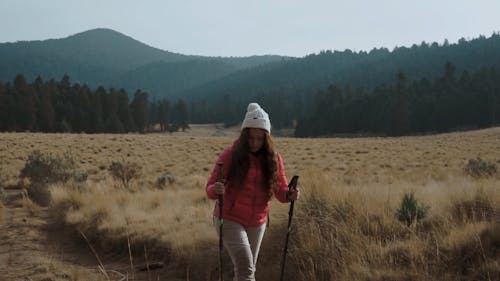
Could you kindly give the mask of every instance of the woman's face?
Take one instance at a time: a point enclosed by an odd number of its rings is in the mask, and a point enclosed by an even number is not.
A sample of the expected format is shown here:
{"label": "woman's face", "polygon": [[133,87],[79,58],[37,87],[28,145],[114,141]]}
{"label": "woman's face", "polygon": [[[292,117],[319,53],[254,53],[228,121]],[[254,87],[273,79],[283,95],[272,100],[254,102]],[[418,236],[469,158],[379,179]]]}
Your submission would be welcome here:
{"label": "woman's face", "polygon": [[254,153],[255,152],[259,151],[262,147],[264,143],[265,139],[265,131],[261,129],[255,128],[249,128],[248,142],[250,151]]}

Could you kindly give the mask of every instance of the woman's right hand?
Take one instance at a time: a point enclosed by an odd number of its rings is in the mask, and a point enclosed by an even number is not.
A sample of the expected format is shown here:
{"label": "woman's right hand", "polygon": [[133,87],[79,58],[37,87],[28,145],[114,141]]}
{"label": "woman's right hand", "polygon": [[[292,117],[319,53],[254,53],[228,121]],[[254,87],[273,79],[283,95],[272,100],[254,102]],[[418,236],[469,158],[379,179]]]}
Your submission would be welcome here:
{"label": "woman's right hand", "polygon": [[224,194],[225,188],[225,186],[223,182],[219,181],[217,181],[214,185],[214,190],[216,194],[220,195]]}

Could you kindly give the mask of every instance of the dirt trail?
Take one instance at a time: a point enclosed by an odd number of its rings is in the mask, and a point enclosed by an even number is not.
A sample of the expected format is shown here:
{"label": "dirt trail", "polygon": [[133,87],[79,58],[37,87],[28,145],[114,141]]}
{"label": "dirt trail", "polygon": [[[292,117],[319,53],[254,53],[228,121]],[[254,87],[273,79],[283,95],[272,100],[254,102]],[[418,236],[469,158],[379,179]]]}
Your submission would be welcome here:
{"label": "dirt trail", "polygon": [[[50,222],[50,215],[47,207],[27,207],[23,202],[22,190],[18,189],[7,189],[3,204],[5,208],[1,209],[0,230],[0,281],[61,281],[65,280],[78,281],[93,281],[108,280],[98,268],[98,261],[92,253],[84,240],[73,232],[69,233],[63,229],[54,227]],[[119,256],[99,256],[111,281],[125,280],[137,281],[170,280],[184,280],[170,277],[166,268],[152,271],[148,273],[137,270],[131,275],[129,257],[125,255]],[[145,262],[140,258],[134,257],[135,265],[139,267]]]}
{"label": "dirt trail", "polygon": [[[107,280],[97,267],[98,263],[86,245],[75,236],[66,234],[60,229],[55,229],[50,224],[50,219],[48,208],[38,207],[31,209],[23,205],[22,191],[18,189],[7,189],[0,224],[0,281],[48,281],[71,280]],[[103,260],[114,260],[114,262],[105,264],[111,280],[124,280],[126,276],[118,272],[127,272],[123,268],[127,266],[127,262],[104,256]],[[145,274],[136,274],[135,281],[148,280]]]}

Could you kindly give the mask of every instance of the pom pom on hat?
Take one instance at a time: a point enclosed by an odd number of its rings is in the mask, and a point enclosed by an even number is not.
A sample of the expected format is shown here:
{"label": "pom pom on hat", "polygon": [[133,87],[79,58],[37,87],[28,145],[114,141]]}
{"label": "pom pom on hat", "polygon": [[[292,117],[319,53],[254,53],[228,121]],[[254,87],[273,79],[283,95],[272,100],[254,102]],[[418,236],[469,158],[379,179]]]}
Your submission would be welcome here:
{"label": "pom pom on hat", "polygon": [[247,112],[255,111],[256,110],[260,108],[259,104],[257,103],[250,103],[247,108]]}
{"label": "pom pom on hat", "polygon": [[245,119],[243,121],[241,129],[248,128],[258,128],[263,129],[270,133],[271,131],[271,126],[268,114],[262,109],[258,103],[250,103],[247,108],[247,111],[245,115]]}

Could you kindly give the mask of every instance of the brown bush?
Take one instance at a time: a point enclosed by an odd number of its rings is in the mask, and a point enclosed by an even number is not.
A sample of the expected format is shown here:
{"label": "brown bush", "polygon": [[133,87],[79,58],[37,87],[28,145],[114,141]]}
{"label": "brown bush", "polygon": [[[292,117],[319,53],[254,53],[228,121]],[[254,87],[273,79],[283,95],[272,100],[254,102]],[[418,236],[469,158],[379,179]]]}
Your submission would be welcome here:
{"label": "brown bush", "polygon": [[488,161],[486,161],[478,157],[477,159],[469,159],[469,160],[464,169],[464,172],[468,175],[469,175],[475,178],[487,177],[491,177],[495,175],[497,171],[497,169],[496,164]]}
{"label": "brown bush", "polygon": [[117,180],[121,182],[125,188],[129,188],[129,183],[134,179],[138,179],[140,176],[141,167],[137,163],[133,163],[127,162],[123,163],[118,161],[113,161],[111,165],[109,166],[108,170],[111,174],[115,180]]}
{"label": "brown bush", "polygon": [[453,219],[462,222],[491,221],[494,215],[495,211],[493,204],[485,194],[479,193],[472,199],[464,199],[457,201],[452,204],[452,208],[451,213]]}
{"label": "brown bush", "polygon": [[477,230],[468,229],[463,231],[467,234],[467,238],[460,241],[456,241],[450,246],[442,248],[443,255],[449,258],[442,260],[450,271],[456,272],[457,276],[461,276],[462,280],[500,280],[492,276],[498,276],[500,269],[497,262],[500,257],[500,226],[496,225],[486,225]]}
{"label": "brown bush", "polygon": [[37,204],[41,206],[48,206],[51,202],[51,194],[48,186],[49,185],[36,183],[37,184],[30,184],[26,190],[28,197],[31,199]]}

